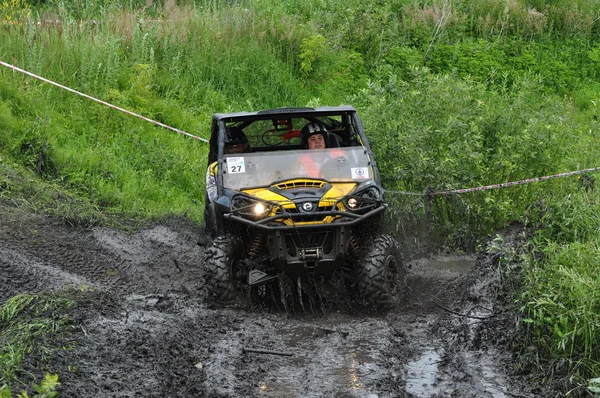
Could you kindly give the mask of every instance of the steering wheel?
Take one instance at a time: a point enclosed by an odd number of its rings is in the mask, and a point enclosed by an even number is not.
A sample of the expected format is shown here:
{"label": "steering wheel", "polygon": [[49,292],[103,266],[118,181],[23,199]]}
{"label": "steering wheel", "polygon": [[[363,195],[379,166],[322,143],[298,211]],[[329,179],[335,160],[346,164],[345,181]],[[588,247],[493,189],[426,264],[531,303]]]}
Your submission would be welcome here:
{"label": "steering wheel", "polygon": [[268,146],[276,146],[281,145],[284,141],[281,137],[281,133],[280,133],[275,130],[267,130],[262,134],[261,138],[263,143]]}
{"label": "steering wheel", "polygon": [[300,137],[300,130],[295,130],[279,131],[272,129],[264,132],[261,137],[263,143],[269,146],[277,146],[283,143]]}

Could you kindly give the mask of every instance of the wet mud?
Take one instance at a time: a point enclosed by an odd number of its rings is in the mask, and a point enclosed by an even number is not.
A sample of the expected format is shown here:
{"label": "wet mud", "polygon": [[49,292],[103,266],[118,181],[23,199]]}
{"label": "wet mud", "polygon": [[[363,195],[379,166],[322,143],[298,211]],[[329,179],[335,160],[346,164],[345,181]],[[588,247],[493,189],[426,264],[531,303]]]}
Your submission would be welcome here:
{"label": "wet mud", "polygon": [[23,364],[26,371],[38,377],[47,371],[60,374],[60,395],[66,397],[405,397],[547,397],[527,385],[526,378],[516,372],[513,355],[508,348],[516,321],[506,305],[495,267],[485,256],[450,254],[415,257],[407,261],[407,293],[404,302],[385,313],[374,314],[345,303],[313,313],[290,313],[243,302],[227,307],[207,300],[203,285],[203,247],[197,245],[200,227],[184,218],[172,218],[131,233],[103,227],[78,228],[44,216],[16,214],[13,209],[3,208],[0,225],[0,303],[20,292],[68,292],[78,302],[73,314],[73,328],[56,338],[57,347],[69,340],[69,348],[56,350],[51,356],[29,355]]}

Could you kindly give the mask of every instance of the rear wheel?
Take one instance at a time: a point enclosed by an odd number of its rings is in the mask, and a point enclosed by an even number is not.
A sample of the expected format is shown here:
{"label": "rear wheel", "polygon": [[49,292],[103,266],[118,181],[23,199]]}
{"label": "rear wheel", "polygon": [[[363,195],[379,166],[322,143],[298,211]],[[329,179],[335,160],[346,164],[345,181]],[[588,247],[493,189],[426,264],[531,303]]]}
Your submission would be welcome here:
{"label": "rear wheel", "polygon": [[405,270],[403,265],[400,260],[398,245],[395,239],[388,235],[380,235],[372,241],[361,257],[357,266],[357,288],[361,301],[368,306],[378,309],[385,309],[390,307],[394,303],[399,302],[405,292]]}
{"label": "rear wheel", "polygon": [[238,285],[234,277],[234,269],[239,253],[239,244],[237,240],[230,235],[222,235],[215,238],[207,250],[204,263],[204,269],[205,285],[210,297],[220,301],[232,301],[238,296]]}

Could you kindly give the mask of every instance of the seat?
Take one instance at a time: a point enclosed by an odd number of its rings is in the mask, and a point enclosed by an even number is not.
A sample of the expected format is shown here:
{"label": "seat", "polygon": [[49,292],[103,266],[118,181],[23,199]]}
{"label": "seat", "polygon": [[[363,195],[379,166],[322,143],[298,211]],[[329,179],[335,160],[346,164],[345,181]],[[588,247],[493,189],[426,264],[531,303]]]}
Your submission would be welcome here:
{"label": "seat", "polygon": [[332,133],[328,133],[327,144],[327,148],[339,148],[340,146],[339,140],[337,135]]}

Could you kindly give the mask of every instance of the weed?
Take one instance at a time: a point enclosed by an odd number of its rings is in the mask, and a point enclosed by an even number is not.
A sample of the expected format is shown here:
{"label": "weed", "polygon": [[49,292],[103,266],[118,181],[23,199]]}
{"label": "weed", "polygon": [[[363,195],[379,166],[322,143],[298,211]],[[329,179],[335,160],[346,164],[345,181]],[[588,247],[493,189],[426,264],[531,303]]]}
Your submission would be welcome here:
{"label": "weed", "polygon": [[18,398],[53,398],[58,396],[57,388],[60,384],[58,381],[58,375],[56,374],[51,375],[47,373],[43,379],[40,384],[34,384],[33,387],[35,394],[30,396],[25,392],[18,394]]}
{"label": "weed", "polygon": [[[40,384],[33,384],[32,388],[36,393],[30,396],[25,390],[15,396],[18,398],[53,398],[58,396],[57,387],[61,384],[58,380],[58,375],[46,373],[45,377]],[[0,398],[12,398],[11,390],[7,384],[0,386]]]}
{"label": "weed", "polygon": [[0,0],[0,24],[18,24],[29,14],[30,6],[26,0]]}
{"label": "weed", "polygon": [[600,397],[600,378],[589,379],[587,388],[589,392],[593,394],[593,398],[597,398]]}
{"label": "weed", "polygon": [[[39,352],[52,353],[52,348],[43,346],[47,339],[70,325],[71,321],[69,311],[74,305],[73,301],[67,298],[57,297],[49,294],[36,296],[27,294],[21,294],[8,299],[0,308],[0,385],[6,385],[9,390],[16,379],[24,357]],[[51,397],[57,385],[57,376],[46,375],[46,379],[33,388],[39,394],[34,397]]]}

